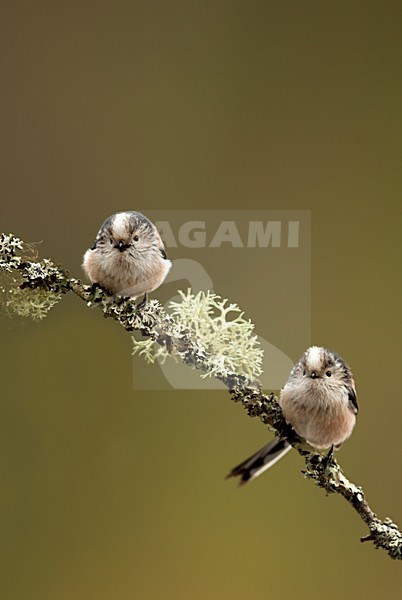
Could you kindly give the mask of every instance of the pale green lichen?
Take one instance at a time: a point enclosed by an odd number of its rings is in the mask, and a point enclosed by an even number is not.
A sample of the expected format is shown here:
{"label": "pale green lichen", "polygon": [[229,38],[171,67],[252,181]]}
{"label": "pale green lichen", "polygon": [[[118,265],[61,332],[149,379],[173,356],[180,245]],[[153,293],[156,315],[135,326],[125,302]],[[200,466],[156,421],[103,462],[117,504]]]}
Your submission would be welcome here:
{"label": "pale green lichen", "polygon": [[24,272],[25,286],[33,288],[42,287],[50,291],[57,293],[67,291],[66,280],[66,274],[62,271],[49,259],[44,259],[39,262],[32,262],[26,265],[25,264]]}
{"label": "pale green lichen", "polygon": [[[186,293],[179,291],[181,302],[170,302],[171,316],[171,325],[178,337],[185,337],[198,356],[203,357],[204,372],[202,377],[235,373],[251,378],[256,378],[261,374],[263,353],[258,341],[257,336],[253,335],[254,326],[251,321],[244,318],[244,314],[238,306],[212,292],[200,292],[194,296],[189,289]],[[159,358],[165,360],[168,355],[186,353],[188,348],[169,348],[169,352],[164,349],[155,351],[152,339],[143,342],[133,341],[134,345],[133,353],[143,356],[148,362],[154,362]]]}
{"label": "pale green lichen", "polygon": [[211,291],[205,292],[201,291],[195,296],[188,289],[186,293],[179,291],[181,302],[171,302],[170,307],[176,322],[196,340],[198,348],[207,358],[208,371],[203,377],[221,374],[235,373],[251,378],[257,378],[262,372],[263,351],[260,345],[257,336],[253,335],[254,325],[249,319],[244,319],[244,313],[235,303],[231,303]]}
{"label": "pale green lichen", "polygon": [[[256,378],[261,374],[263,353],[256,336],[252,334],[254,327],[250,320],[244,319],[244,314],[236,304],[231,303],[212,292],[200,292],[195,296],[189,289],[186,293],[179,291],[181,302],[170,302],[171,315],[165,315],[169,320],[169,328],[176,338],[183,340],[183,344],[173,345],[168,349],[164,346],[157,347],[152,338],[142,341],[138,341],[133,337],[133,355],[140,355],[149,363],[153,363],[157,360],[164,362],[168,356],[186,355],[189,349],[202,360],[204,373],[202,377],[235,373],[252,378]],[[192,364],[191,360],[186,364]]]}
{"label": "pale green lichen", "polygon": [[47,258],[38,263],[29,259],[37,257],[36,249],[33,245],[24,243],[18,238],[10,234],[0,234],[0,270],[2,274],[2,280],[0,288],[0,302],[2,311],[9,315],[15,315],[36,320],[40,320],[44,318],[52,307],[59,301],[63,292],[67,291],[66,275]]}
{"label": "pale green lichen", "polygon": [[391,519],[387,518],[382,521],[376,517],[370,524],[370,534],[362,539],[362,542],[372,540],[376,548],[383,548],[387,550],[392,559],[398,560],[402,560],[402,534],[395,523]]}
{"label": "pale green lichen", "polygon": [[24,246],[23,241],[11,234],[6,234],[2,233],[0,236],[0,270],[10,273],[19,267],[22,261],[22,257],[19,255],[23,252]]}
{"label": "pale green lichen", "polygon": [[40,288],[33,289],[27,288],[21,289],[19,286],[18,288],[10,290],[7,302],[8,309],[18,316],[25,318],[30,318],[34,320],[41,320],[46,317],[48,312],[60,301],[62,294],[50,291]]}
{"label": "pale green lichen", "polygon": [[155,342],[151,338],[141,341],[136,340],[134,336],[132,336],[133,348],[132,355],[142,356],[148,364],[154,364],[158,360],[162,364],[164,363],[169,354],[166,348],[161,346],[156,347]]}

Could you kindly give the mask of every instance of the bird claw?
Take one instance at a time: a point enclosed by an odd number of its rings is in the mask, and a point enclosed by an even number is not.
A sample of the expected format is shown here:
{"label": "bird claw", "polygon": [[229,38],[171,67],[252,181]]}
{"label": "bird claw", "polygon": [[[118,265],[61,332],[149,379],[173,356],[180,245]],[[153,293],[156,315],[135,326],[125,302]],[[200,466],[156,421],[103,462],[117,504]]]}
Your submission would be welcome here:
{"label": "bird claw", "polygon": [[332,462],[333,461],[334,451],[334,446],[332,445],[330,449],[323,459],[323,464],[324,470],[328,468]]}
{"label": "bird claw", "polygon": [[148,301],[148,295],[149,294],[145,293],[143,298],[141,302],[137,304],[137,310],[142,310],[144,308]]}

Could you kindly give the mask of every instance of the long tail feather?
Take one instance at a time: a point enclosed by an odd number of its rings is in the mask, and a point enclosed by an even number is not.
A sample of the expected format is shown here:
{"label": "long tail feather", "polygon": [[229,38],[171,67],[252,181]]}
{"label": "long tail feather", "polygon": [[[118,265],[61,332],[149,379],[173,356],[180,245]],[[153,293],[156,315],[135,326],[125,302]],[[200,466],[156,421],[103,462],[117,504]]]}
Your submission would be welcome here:
{"label": "long tail feather", "polygon": [[276,438],[250,457],[232,469],[226,478],[238,476],[240,477],[240,484],[243,484],[257,477],[272,466],[290,450],[291,446],[285,440]]}

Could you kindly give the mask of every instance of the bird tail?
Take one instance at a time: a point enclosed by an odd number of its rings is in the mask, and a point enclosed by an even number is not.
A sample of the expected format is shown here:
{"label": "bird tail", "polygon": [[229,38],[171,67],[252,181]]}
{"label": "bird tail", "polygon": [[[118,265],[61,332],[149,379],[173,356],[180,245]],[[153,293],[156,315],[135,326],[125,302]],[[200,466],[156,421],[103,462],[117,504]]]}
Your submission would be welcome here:
{"label": "bird tail", "polygon": [[276,438],[250,457],[232,469],[226,478],[239,476],[241,485],[257,477],[272,466],[286,454],[291,448],[290,444],[286,440]]}

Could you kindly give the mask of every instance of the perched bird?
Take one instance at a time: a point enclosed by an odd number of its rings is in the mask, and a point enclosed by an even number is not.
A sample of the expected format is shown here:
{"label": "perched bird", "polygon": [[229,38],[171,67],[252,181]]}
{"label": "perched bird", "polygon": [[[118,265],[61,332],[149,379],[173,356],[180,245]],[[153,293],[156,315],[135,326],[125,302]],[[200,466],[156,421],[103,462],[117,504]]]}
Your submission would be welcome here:
{"label": "perched bird", "polygon": [[108,292],[119,296],[136,298],[144,294],[144,303],[147,298],[147,294],[160,286],[166,277],[171,267],[171,262],[167,257],[162,240],[154,224],[140,212],[126,211],[117,213],[109,217],[102,225],[91,248],[85,252],[82,266],[92,283],[97,283]]}
{"label": "perched bird", "polygon": [[[328,458],[332,457],[333,449],[338,449],[351,434],[355,425],[358,408],[354,380],[351,370],[339,355],[322,347],[313,346],[308,349],[294,367],[287,382],[281,391],[279,400],[285,420],[292,426],[296,433],[317,449],[330,449]],[[240,483],[244,483],[258,476],[274,464],[292,448],[284,439],[275,439],[260,450],[233,469],[227,477],[240,476]]]}

